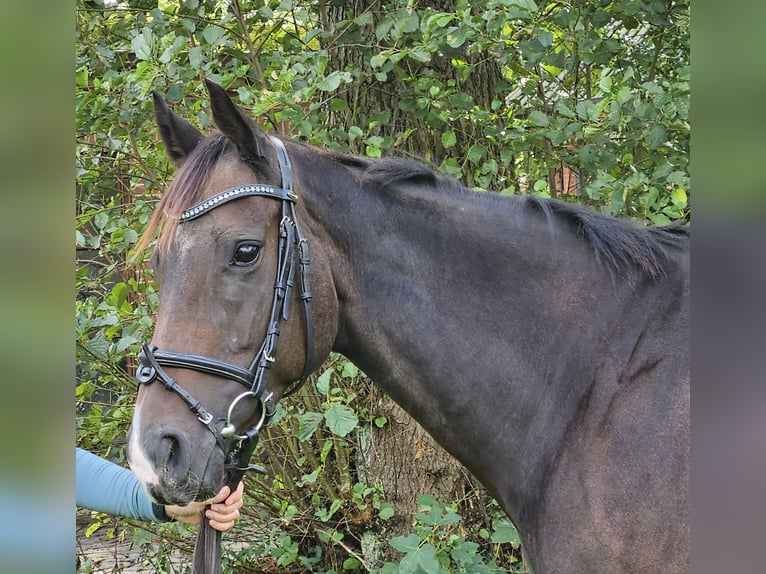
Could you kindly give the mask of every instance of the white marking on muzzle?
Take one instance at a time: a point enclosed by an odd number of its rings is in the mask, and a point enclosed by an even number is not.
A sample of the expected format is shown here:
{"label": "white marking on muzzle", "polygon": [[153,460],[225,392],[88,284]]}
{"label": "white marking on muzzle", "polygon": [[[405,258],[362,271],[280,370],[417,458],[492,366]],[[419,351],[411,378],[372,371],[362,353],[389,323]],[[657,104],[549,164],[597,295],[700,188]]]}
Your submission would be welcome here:
{"label": "white marking on muzzle", "polygon": [[128,447],[128,456],[131,470],[141,483],[145,486],[148,484],[158,484],[160,480],[151,463],[141,448],[141,437],[139,430],[141,427],[140,421],[141,415],[141,405],[136,405],[134,413],[131,437]]}

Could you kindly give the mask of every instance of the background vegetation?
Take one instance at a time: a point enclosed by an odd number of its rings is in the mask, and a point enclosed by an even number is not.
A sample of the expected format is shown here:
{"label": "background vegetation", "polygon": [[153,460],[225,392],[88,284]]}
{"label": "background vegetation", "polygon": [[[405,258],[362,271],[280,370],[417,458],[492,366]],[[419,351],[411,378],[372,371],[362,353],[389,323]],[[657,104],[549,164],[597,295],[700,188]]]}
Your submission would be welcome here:
{"label": "background vegetation", "polygon": [[[140,341],[149,338],[157,298],[149,269],[125,261],[172,173],[154,130],[150,92],[158,88],[179,113],[206,130],[211,124],[202,78],[208,77],[225,86],[265,129],[361,155],[399,154],[423,160],[477,188],[503,194],[533,193],[586,203],[607,213],[654,225],[689,217],[689,2],[608,0],[553,2],[529,0],[448,1],[236,0],[136,1],[78,0],[76,85],[77,251],[77,444],[123,464],[125,440],[135,394],[131,368]],[[248,478],[245,515],[230,538],[249,544],[224,547],[226,566],[240,572],[523,572],[523,559],[514,527],[466,472],[440,451],[345,358],[333,354],[298,397],[285,402],[258,450],[269,475]],[[193,537],[182,525],[151,526],[94,515],[93,526],[147,547],[146,560],[157,570],[170,570],[167,548],[191,549]],[[414,476],[386,476],[392,459],[383,459],[370,445],[386,446]]]}

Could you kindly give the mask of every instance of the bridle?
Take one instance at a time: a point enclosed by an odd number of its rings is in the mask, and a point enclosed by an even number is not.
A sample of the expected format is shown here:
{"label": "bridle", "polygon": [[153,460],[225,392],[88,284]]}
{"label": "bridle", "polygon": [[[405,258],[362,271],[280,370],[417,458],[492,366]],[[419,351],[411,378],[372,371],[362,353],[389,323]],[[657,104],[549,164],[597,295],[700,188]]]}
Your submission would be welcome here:
{"label": "bridle", "polygon": [[[293,288],[296,266],[299,272],[301,295],[304,307],[306,334],[306,353],[304,369],[299,382],[282,396],[292,395],[304,384],[310,372],[313,358],[313,331],[310,307],[311,296],[309,274],[310,262],[308,244],[299,225],[295,209],[298,197],[293,191],[292,169],[284,144],[274,136],[269,136],[275,148],[281,174],[281,187],[259,184],[246,185],[226,190],[191,207],[182,213],[179,220],[180,225],[202,216],[219,206],[243,197],[254,196],[270,197],[281,201],[281,220],[279,228],[278,261],[272,306],[266,334],[259,350],[247,369],[231,363],[204,356],[161,349],[144,343],[138,358],[139,363],[136,375],[139,384],[147,385],[158,379],[169,391],[176,394],[211,432],[225,456],[224,468],[230,474],[240,474],[247,470],[264,471],[260,466],[247,464],[257,443],[260,430],[275,414],[276,404],[272,402],[273,393],[266,393],[265,381],[269,370],[276,360],[280,323],[288,319],[290,293]],[[226,417],[216,417],[165,371],[166,367],[188,369],[235,381],[248,389],[236,397],[229,405]],[[232,420],[235,406],[248,398],[260,403],[260,418],[252,427],[239,432]],[[236,443],[227,454],[226,440]]]}

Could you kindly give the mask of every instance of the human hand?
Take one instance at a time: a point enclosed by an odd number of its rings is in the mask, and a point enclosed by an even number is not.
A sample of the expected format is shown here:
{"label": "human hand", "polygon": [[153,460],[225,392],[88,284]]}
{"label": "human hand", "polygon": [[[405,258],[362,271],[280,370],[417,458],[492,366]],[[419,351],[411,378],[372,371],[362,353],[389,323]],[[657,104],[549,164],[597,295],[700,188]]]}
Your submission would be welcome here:
{"label": "human hand", "polygon": [[204,502],[195,502],[183,507],[172,505],[165,506],[166,514],[177,521],[189,524],[200,524],[203,508],[210,503],[211,507],[204,512],[212,527],[223,532],[230,529],[240,516],[239,510],[243,504],[243,496],[244,484],[240,481],[236,490],[232,493],[229,486],[224,486],[214,498]]}

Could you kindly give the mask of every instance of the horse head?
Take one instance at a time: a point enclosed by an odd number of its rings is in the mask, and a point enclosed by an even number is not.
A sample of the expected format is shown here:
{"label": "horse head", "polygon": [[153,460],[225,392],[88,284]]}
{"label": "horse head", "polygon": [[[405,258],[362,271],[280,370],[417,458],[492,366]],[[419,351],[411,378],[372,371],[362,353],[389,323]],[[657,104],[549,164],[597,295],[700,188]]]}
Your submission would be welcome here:
{"label": "horse head", "polygon": [[151,259],[159,291],[160,303],[153,336],[140,355],[137,376],[140,383],[127,451],[132,470],[158,502],[180,504],[209,499],[244,466],[261,430],[292,383],[304,379],[330,352],[337,322],[337,302],[324,253],[319,247],[309,255],[312,237],[304,225],[308,217],[292,186],[306,177],[293,167],[283,142],[267,135],[230,100],[221,86],[207,82],[214,122],[221,132],[206,136],[168,108],[161,96],[154,94],[155,118],[168,155],[177,168],[176,177],[158,205],[147,230],[160,229]]}

